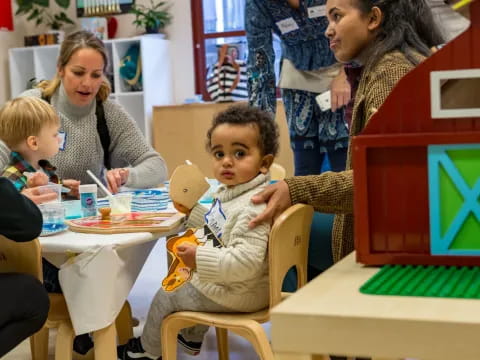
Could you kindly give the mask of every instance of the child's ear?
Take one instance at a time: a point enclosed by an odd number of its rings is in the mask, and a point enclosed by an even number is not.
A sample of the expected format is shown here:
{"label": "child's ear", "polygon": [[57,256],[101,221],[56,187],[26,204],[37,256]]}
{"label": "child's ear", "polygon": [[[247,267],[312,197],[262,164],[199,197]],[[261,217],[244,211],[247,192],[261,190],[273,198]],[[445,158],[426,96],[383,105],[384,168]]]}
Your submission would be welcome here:
{"label": "child's ear", "polygon": [[26,140],[26,144],[29,149],[34,151],[38,150],[38,144],[37,137],[35,136],[28,136]]}
{"label": "child's ear", "polygon": [[269,155],[265,155],[262,159],[260,170],[260,171],[262,174],[266,174],[268,171],[273,162],[274,158],[275,157],[271,154],[267,154]]}
{"label": "child's ear", "polygon": [[378,7],[374,6],[370,12],[369,16],[370,18],[368,26],[368,29],[371,31],[377,30],[380,26],[383,19],[383,14],[382,10]]}

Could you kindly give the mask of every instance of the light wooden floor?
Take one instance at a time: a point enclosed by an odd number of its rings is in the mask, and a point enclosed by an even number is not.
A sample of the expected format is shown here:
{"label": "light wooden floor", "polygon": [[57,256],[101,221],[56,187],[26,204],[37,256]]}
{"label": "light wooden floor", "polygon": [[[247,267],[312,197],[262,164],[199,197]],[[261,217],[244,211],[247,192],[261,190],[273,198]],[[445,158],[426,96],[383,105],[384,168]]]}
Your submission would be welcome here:
{"label": "light wooden floor", "polygon": [[[135,335],[139,335],[144,324],[150,303],[154,295],[167,271],[165,263],[166,256],[165,243],[164,239],[160,239],[152,251],[129,297],[129,300],[132,306],[134,316],[140,320],[140,325],[134,329]],[[249,342],[238,336],[229,334],[230,360],[254,360],[258,358]],[[179,349],[178,356],[178,360],[213,360],[218,358],[216,351],[216,342],[214,329],[210,329],[206,336],[200,355],[193,357],[184,353]],[[2,358],[6,360],[29,360],[31,359],[28,339],[16,348]],[[51,331],[50,340],[49,360],[53,360],[55,335],[55,331]],[[77,360],[84,359],[93,359],[93,356],[76,357]],[[269,333],[269,324],[265,324],[265,328]]]}

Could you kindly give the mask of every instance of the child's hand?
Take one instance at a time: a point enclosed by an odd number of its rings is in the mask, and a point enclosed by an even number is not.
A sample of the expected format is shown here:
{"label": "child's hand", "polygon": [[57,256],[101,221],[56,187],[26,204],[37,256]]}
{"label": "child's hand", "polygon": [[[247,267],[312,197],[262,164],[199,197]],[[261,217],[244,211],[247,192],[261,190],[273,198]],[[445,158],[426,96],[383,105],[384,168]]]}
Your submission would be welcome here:
{"label": "child's hand", "polygon": [[182,259],[186,266],[187,266],[192,270],[196,268],[196,251],[197,245],[192,244],[190,243],[184,242],[177,246],[177,255]]}
{"label": "child's hand", "polygon": [[47,175],[41,171],[37,171],[27,178],[27,187],[31,188],[32,187],[42,186],[48,184],[49,179]]}
{"label": "child's hand", "polygon": [[57,197],[57,193],[52,191],[53,192],[40,193],[38,188],[36,187],[32,187],[34,188],[24,188],[20,193],[27,197],[31,200],[36,204],[40,204],[48,202],[53,201],[58,198]]}
{"label": "child's hand", "polygon": [[173,204],[176,210],[184,214],[189,215],[189,214],[191,211],[191,209],[189,209],[186,207],[174,201],[173,200]]}
{"label": "child's hand", "polygon": [[62,182],[64,186],[70,189],[70,192],[66,193],[70,196],[74,197],[78,199],[79,197],[79,189],[80,181],[72,179],[65,179],[67,180],[63,180]]}

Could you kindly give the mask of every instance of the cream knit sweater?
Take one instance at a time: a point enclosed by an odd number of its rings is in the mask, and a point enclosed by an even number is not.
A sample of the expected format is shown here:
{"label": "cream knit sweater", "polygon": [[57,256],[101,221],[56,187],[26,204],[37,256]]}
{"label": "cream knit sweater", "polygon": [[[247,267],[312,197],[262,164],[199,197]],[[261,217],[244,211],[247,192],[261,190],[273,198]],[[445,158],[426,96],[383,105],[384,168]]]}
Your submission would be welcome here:
{"label": "cream knit sweater", "polygon": [[[66,143],[65,150],[61,151],[51,159],[52,164],[58,168],[57,173],[62,179],[78,179],[83,184],[93,183],[92,179],[85,173],[88,168],[99,178],[103,167],[103,150],[96,127],[95,102],[85,107],[78,107],[69,102],[62,85],[60,86],[51,98],[51,103],[59,115],[61,120],[60,131],[66,133]],[[117,103],[107,99],[103,104],[105,116],[111,140],[109,150],[110,150],[112,167],[129,167],[129,177],[126,186],[134,188],[147,188],[157,186],[167,179],[167,167],[161,156],[148,145],[134,119]],[[6,145],[0,141],[0,170],[8,165],[10,151]],[[30,96],[41,97],[41,89],[34,89],[23,92],[20,96]]]}
{"label": "cream knit sweater", "polygon": [[[215,196],[221,202],[221,206],[226,218],[221,239],[225,247],[217,248],[202,246],[197,247],[196,260],[197,268],[191,280],[192,285],[211,300],[235,311],[254,311],[267,307],[269,300],[268,258],[267,252],[270,224],[262,224],[252,229],[248,229],[248,223],[265,209],[265,204],[257,205],[251,204],[251,197],[269,184],[270,176],[261,174],[249,182],[233,187],[220,186]],[[200,228],[205,223],[204,216],[206,209],[198,204],[191,212],[187,226]]]}

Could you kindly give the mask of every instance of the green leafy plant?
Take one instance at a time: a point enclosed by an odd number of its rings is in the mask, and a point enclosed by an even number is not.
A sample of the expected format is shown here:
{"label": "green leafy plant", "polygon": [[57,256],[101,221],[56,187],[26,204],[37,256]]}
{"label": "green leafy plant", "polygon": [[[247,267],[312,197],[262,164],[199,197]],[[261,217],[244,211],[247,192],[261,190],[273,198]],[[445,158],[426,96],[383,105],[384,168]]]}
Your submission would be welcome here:
{"label": "green leafy plant", "polygon": [[[15,15],[26,15],[28,21],[35,21],[36,26],[43,24],[45,24],[54,30],[60,30],[64,24],[75,24],[67,15],[64,11],[60,11],[57,13],[53,13],[49,10],[50,0],[16,0],[18,7]],[[61,8],[66,9],[70,6],[70,0],[54,0]]]}
{"label": "green leafy plant", "polygon": [[166,1],[159,1],[156,5],[154,0],[150,0],[150,6],[138,4],[133,5],[129,13],[133,13],[135,16],[135,21],[134,19],[133,24],[140,28],[144,28],[147,33],[155,33],[170,23],[172,19],[172,16],[169,11],[170,6],[168,5]]}

